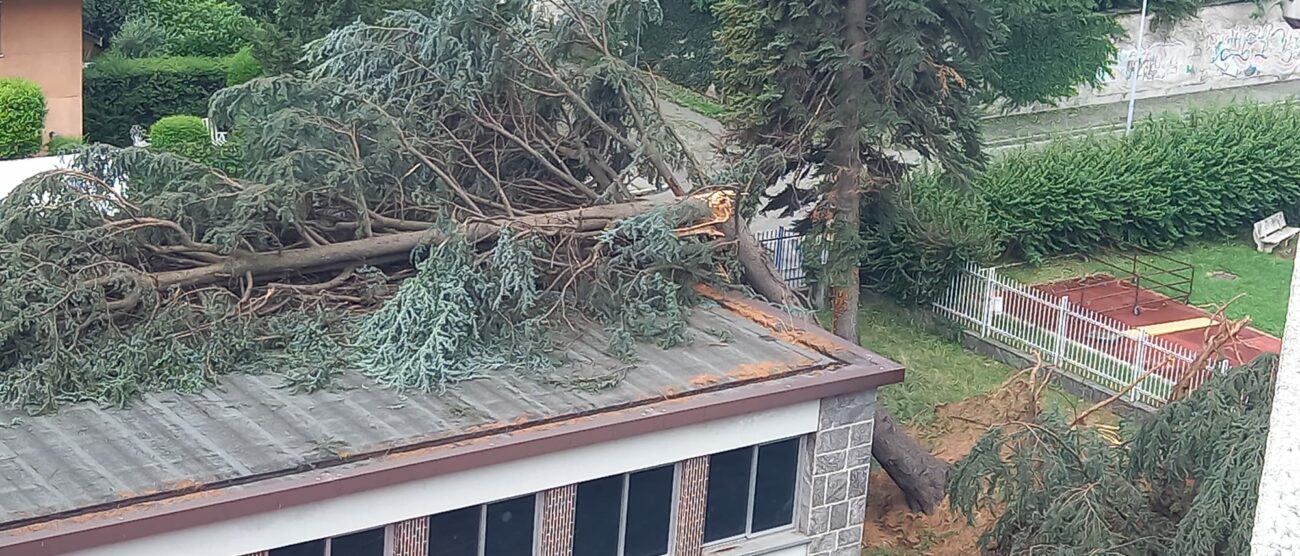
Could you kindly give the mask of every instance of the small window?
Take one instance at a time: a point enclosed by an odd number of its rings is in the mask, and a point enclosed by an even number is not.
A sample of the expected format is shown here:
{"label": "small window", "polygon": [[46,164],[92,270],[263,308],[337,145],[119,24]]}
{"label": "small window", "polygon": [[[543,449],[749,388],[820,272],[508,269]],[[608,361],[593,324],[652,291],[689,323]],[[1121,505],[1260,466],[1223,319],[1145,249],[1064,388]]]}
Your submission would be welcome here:
{"label": "small window", "polygon": [[648,470],[589,481],[578,485],[574,529],[574,556],[662,556],[668,553],[675,480],[675,465],[669,465]]}
{"label": "small window", "polygon": [[321,539],[275,549],[269,551],[269,556],[385,556],[386,528],[381,527],[342,536],[325,539]]}
{"label": "small window", "polygon": [[778,442],[724,452],[710,456],[708,483],[706,498],[704,539],[706,543],[763,532],[789,526],[793,521],[799,454],[801,443],[799,437]]}
{"label": "small window", "polygon": [[536,513],[536,499],[534,494],[519,498],[442,513],[430,517],[428,551],[428,556],[531,556],[533,550]]}

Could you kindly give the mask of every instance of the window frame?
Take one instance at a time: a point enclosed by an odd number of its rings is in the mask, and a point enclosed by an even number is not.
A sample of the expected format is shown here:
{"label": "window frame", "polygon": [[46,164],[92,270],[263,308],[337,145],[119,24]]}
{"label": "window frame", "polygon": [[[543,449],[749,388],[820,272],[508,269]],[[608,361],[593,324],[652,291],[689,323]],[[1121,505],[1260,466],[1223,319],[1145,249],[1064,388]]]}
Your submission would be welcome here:
{"label": "window frame", "polygon": [[[678,530],[677,520],[679,512],[681,469],[680,462],[648,467],[610,476],[600,477],[583,482],[595,481],[617,476],[621,479],[620,510],[617,547],[617,552],[614,556],[624,556],[626,549],[626,539],[628,516],[628,509],[631,475],[645,471],[671,466],[673,474],[670,490],[668,548],[666,553],[661,556],[672,556],[674,552],[674,544]],[[574,514],[576,523],[576,515],[578,503],[575,484]]]}
{"label": "window frame", "polygon": [[[745,531],[739,534],[702,543],[703,547],[713,547],[795,530],[800,512],[800,501],[806,499],[804,481],[800,479],[804,474],[808,456],[806,451],[808,434],[761,443],[746,447],[751,452],[745,521]],[[794,506],[789,524],[754,532],[753,523],[756,494],[759,448],[797,439],[795,468],[796,466],[794,497]]]}
{"label": "window frame", "polygon": [[[487,507],[494,504],[531,496],[533,500],[533,520],[530,551],[536,553],[542,531],[544,506],[542,504],[542,492],[536,492],[529,494],[509,497],[485,503],[447,510],[436,514],[427,515],[425,519],[431,519],[433,516],[476,507],[478,511],[477,544],[476,556],[485,556],[486,549],[487,517]],[[392,555],[391,533],[386,542],[386,556]],[[432,539],[430,538],[425,554],[433,550]],[[334,556],[327,553],[325,556]],[[393,526],[389,526],[390,531]]]}
{"label": "window frame", "polygon": [[[353,534],[382,528],[384,535],[384,542],[382,556],[392,556],[394,549],[394,539],[393,524],[389,524],[376,527],[370,527],[323,538],[324,542],[324,548],[321,556],[332,556],[333,542],[335,538],[348,536]],[[274,550],[294,545],[288,545],[266,550],[266,554],[270,554]],[[307,541],[302,541],[305,543],[323,539],[314,539]]]}

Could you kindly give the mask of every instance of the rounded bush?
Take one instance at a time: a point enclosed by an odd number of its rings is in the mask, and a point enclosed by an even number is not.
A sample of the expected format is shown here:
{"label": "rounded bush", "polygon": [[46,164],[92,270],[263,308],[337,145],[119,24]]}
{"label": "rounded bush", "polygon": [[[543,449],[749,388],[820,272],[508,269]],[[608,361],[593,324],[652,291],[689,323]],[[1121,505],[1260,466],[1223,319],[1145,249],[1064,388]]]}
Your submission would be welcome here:
{"label": "rounded bush", "polygon": [[32,82],[20,79],[0,79],[0,159],[9,159],[26,157],[38,152],[42,145],[42,134],[48,109],[45,99],[38,85]]}
{"label": "rounded bush", "polygon": [[210,162],[214,151],[209,133],[201,118],[187,115],[175,115],[162,118],[151,126],[149,132],[150,147],[156,150],[176,154],[200,162]]}

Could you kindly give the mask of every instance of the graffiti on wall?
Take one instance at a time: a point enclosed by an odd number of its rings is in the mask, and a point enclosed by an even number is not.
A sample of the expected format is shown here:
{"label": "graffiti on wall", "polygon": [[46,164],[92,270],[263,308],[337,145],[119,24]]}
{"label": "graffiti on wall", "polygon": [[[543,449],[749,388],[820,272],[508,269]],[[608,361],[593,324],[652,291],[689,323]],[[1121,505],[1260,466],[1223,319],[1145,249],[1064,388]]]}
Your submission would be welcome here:
{"label": "graffiti on wall", "polygon": [[1203,8],[1197,18],[1185,21],[1172,28],[1146,31],[1143,52],[1137,52],[1135,42],[1139,21],[1137,16],[1121,16],[1120,23],[1130,37],[1117,42],[1117,60],[1101,77],[1099,86],[1061,104],[1074,105],[1119,101],[1125,99],[1135,76],[1140,96],[1163,95],[1281,80],[1300,79],[1300,30],[1291,30],[1281,19],[1280,12],[1271,8],[1269,13],[1261,15],[1253,3],[1244,2]]}
{"label": "graffiti on wall", "polygon": [[1238,27],[1227,30],[1214,39],[1211,65],[1223,75],[1230,77],[1285,76],[1300,71],[1300,34],[1286,26],[1278,24],[1271,26]]}

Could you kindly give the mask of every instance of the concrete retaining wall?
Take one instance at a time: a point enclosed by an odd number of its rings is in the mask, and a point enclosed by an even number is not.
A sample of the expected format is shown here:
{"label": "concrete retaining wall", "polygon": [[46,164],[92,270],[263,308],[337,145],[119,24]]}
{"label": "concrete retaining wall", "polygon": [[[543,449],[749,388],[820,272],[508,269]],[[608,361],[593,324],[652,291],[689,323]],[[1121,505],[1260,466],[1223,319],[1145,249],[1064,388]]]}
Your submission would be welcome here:
{"label": "concrete retaining wall", "polygon": [[1146,62],[1138,66],[1136,52],[1136,39],[1140,17],[1135,14],[1118,16],[1118,20],[1129,36],[1118,43],[1118,58],[1105,82],[1099,87],[1058,103],[1060,107],[1092,105],[1127,101],[1131,77],[1137,72],[1139,99],[1174,95],[1300,79],[1300,30],[1293,30],[1283,22],[1280,8],[1274,5],[1262,13],[1252,1],[1204,7],[1197,18],[1187,20],[1169,28],[1153,30],[1148,26],[1144,42]]}

